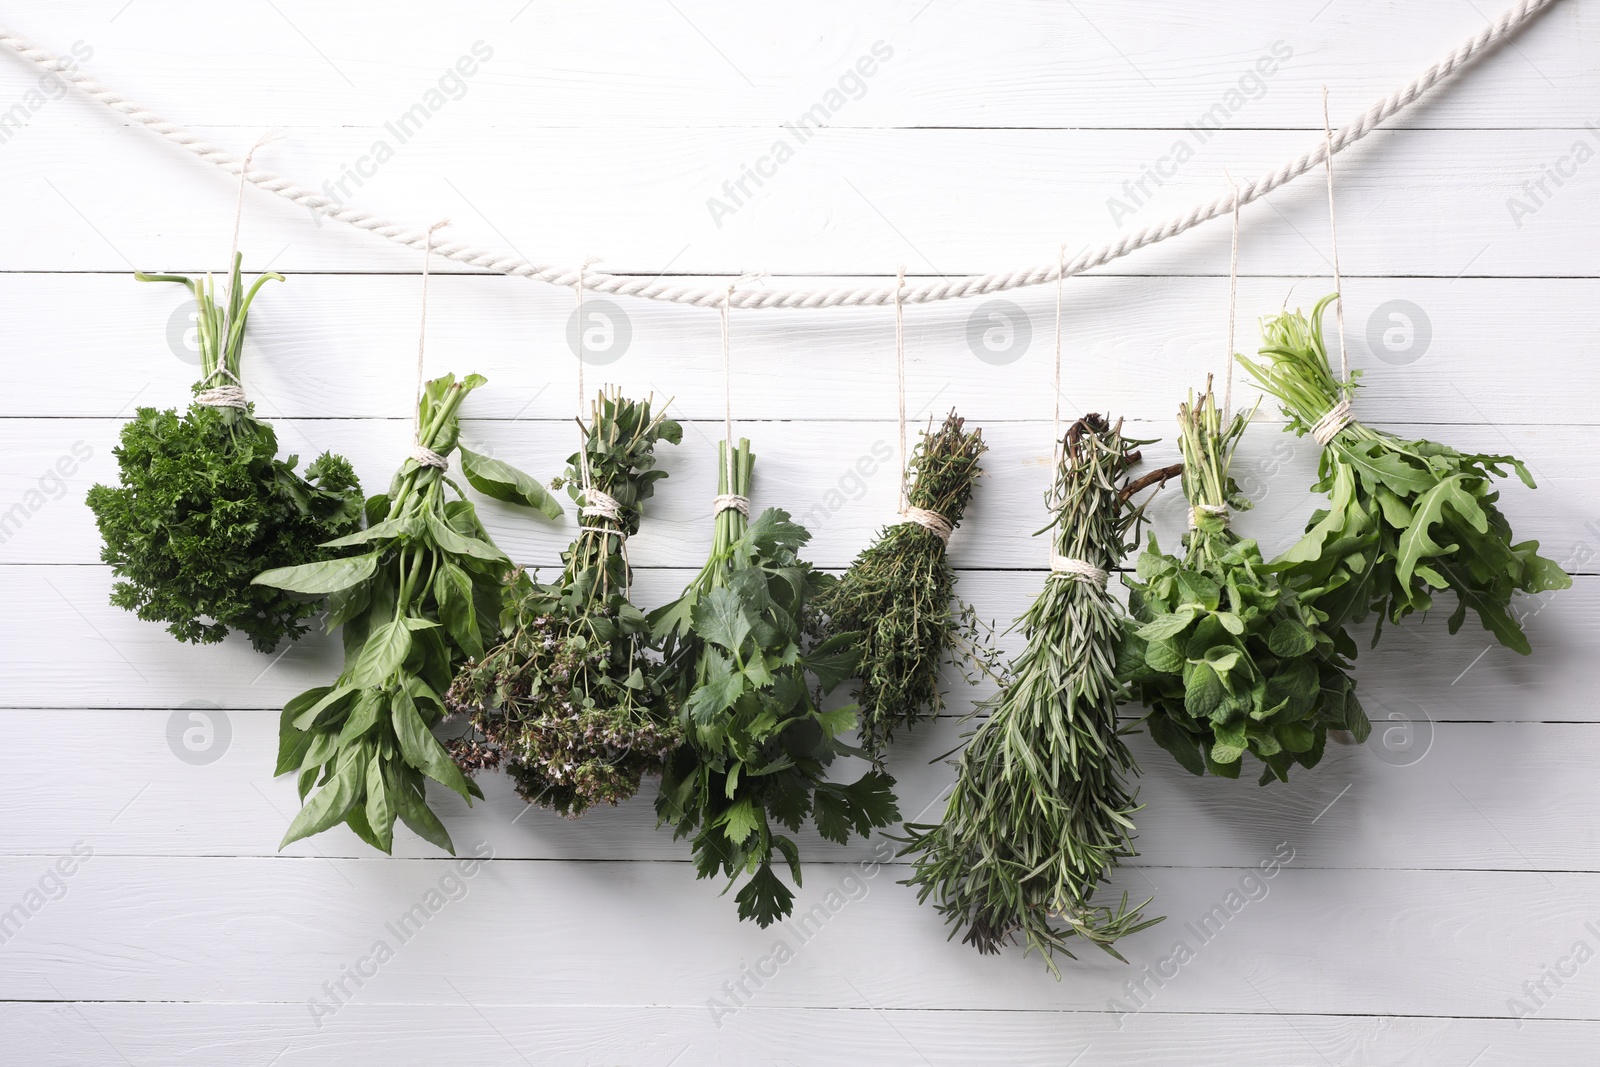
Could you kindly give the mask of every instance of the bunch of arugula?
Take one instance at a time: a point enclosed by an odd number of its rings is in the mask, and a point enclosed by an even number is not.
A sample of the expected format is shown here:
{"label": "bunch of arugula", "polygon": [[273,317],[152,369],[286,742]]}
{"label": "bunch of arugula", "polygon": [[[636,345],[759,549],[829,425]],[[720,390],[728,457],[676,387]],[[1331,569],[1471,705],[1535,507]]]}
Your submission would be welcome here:
{"label": "bunch of arugula", "polygon": [[[447,500],[447,486],[463,494],[443,470],[412,458],[400,467],[388,492],[366,500],[367,529],[326,543],[324,549],[361,548],[363,553],[267,571],[254,580],[263,586],[327,599],[327,631],[342,627],[345,667],[333,685],[313,688],[292,699],[282,710],[277,774],[296,772],[303,806],[279,848],[343,822],[371,846],[390,853],[396,817],[428,841],[454,854],[448,832],[425,801],[425,779],[430,778],[469,799],[482,796],[430,730],[444,715],[443,695],[459,662],[483,654],[485,643],[496,637],[502,581],[511,564],[485,531],[470,500]],[[419,447],[445,458],[458,448],[460,404],[485,379],[475,374],[457,382],[452,374],[427,383],[420,405]],[[464,475],[481,493],[558,517],[562,508],[529,476],[497,460],[460,448]]]}
{"label": "bunch of arugula", "polygon": [[[1469,606],[1502,644],[1525,655],[1532,649],[1510,606],[1512,595],[1568,588],[1572,582],[1556,563],[1537,554],[1538,541],[1513,542],[1510,524],[1496,506],[1499,494],[1491,479],[1506,476],[1508,465],[1530,489],[1535,484],[1524,463],[1509,455],[1467,454],[1427,440],[1408,441],[1350,420],[1323,447],[1315,491],[1329,494],[1329,507],[1312,515],[1303,538],[1274,564],[1337,625],[1361,620],[1369,611],[1376,613],[1375,644],[1386,618],[1396,623],[1412,612],[1430,610],[1435,592],[1451,590],[1458,600],[1447,627],[1454,634],[1464,622]],[[1333,376],[1323,338],[1322,316],[1337,293],[1319,300],[1309,320],[1300,312],[1282,314],[1263,324],[1262,362],[1237,357],[1263,390],[1278,398],[1295,434],[1306,435],[1337,405],[1353,396],[1359,371],[1342,384]]]}
{"label": "bunch of arugula", "polygon": [[[288,566],[316,559],[319,543],[354,529],[360,521],[361,490],[347,460],[326,452],[298,475],[296,455],[280,460],[274,429],[254,416],[254,406],[212,406],[195,401],[181,417],[175,409],[140,408],[122,430],[117,456],[120,486],[94,485],[86,497],[104,542],[101,556],[118,578],[110,602],[147,621],[165,622],[173,637],[193,643],[220,643],[231,628],[247,635],[257,651],[270,652],[285,637],[300,638],[317,607],[279,591],[249,584],[262,565]],[[246,293],[241,282],[241,258],[236,255],[227,292],[219,305],[213,280],[137,273],[138,280],[176,282],[187,286],[196,297],[202,376],[193,391],[238,384],[245,328],[251,303],[265,281],[283,276],[264,273]]]}
{"label": "bunch of arugula", "polygon": [[[974,648],[984,635],[972,611],[954,609],[955,579],[943,537],[917,522],[905,521],[882,530],[877,541],[860,554],[843,577],[820,597],[817,608],[827,619],[830,634],[858,632],[861,654],[858,668],[862,747],[877,761],[897,727],[908,727],[939,712],[943,702],[939,686],[939,669],[955,648]],[[907,473],[906,501],[909,507],[932,513],[952,530],[961,522],[981,471],[979,460],[986,448],[979,430],[965,431],[963,420],[952,411],[937,431],[924,431]]]}
{"label": "bunch of arugula", "polygon": [[642,403],[603,392],[595,403],[582,450],[571,457],[564,484],[581,509],[582,529],[563,555],[563,571],[555,584],[541,584],[519,571],[507,588],[502,615],[503,642],[461,667],[446,697],[451,710],[468,716],[475,730],[451,742],[457,761],[469,771],[503,765],[524,799],[573,818],[598,802],[613,805],[636,794],[643,774],[655,772],[680,739],[675,707],[650,654],[647,618],[627,599],[630,577],[624,539],[639,532],[643,503],[666,472],[655,468],[654,448],[658,441],[680,442],[681,426]]}
{"label": "bunch of arugula", "polygon": [[1161,552],[1153,533],[1137,564],[1138,579],[1126,578],[1131,616],[1118,667],[1151,712],[1147,719],[1152,737],[1192,773],[1238,778],[1246,750],[1266,765],[1259,782],[1285,781],[1294,762],[1309,768],[1321,760],[1329,727],[1348,730],[1361,742],[1371,731],[1348,672],[1357,649],[1343,628],[1326,628],[1327,615],[1270,571],[1255,540],[1242,539],[1230,529],[1229,512],[1252,507],[1228,473],[1233,452],[1250,419],[1235,414],[1226,427],[1209,384],[1203,396],[1178,407],[1184,486],[1192,517],[1182,560]]}
{"label": "bunch of arugula", "polygon": [[[780,853],[797,885],[802,884],[798,846],[782,829],[797,832],[809,816],[825,839],[843,844],[853,832],[864,836],[899,819],[890,777],[873,769],[848,786],[828,780],[827,768],[837,755],[855,753],[838,739],[857,725],[854,706],[825,712],[806,674],[812,674],[823,694],[848,678],[854,666],[853,633],[822,640],[813,603],[832,580],[798,557],[810,535],[782,510],[769,508],[751,522],[737,507],[717,511],[713,546],[707,563],[678,600],[651,614],[652,629],[663,644],[666,673],[680,701],[685,742],[667,761],[656,809],[662,823],[672,823],[676,838],[690,837],[699,878],[722,872],[732,886],[742,874],[750,877],[736,895],[739,916],[765,927],[790,913],[794,895],[773,868]],[[732,454],[719,442],[719,494],[748,497],[754,458],[745,439]]]}
{"label": "bunch of arugula", "polygon": [[[1116,908],[1095,902],[1094,895],[1118,862],[1135,855],[1131,839],[1136,801],[1128,783],[1138,770],[1118,727],[1116,708],[1126,692],[1114,669],[1124,614],[1102,583],[1054,566],[1043,591],[1017,623],[1028,640],[1024,652],[1012,663],[999,693],[979,708],[988,712],[959,756],[955,786],[938,824],[907,824],[906,854],[913,858],[912,884],[923,902],[931,897],[956,933],[966,928],[964,941],[986,954],[1017,938],[1059,977],[1053,952],[1074,958],[1069,939],[1078,936],[1121,960],[1112,943],[1160,920],[1143,920],[1143,903],[1130,909],[1126,892]],[[1068,430],[1053,486],[1047,495],[1053,555],[1108,571],[1133,547],[1140,510],[1127,507],[1128,496],[1152,479],[1118,484],[1139,457],[1136,445],[1100,415],[1087,415]]]}

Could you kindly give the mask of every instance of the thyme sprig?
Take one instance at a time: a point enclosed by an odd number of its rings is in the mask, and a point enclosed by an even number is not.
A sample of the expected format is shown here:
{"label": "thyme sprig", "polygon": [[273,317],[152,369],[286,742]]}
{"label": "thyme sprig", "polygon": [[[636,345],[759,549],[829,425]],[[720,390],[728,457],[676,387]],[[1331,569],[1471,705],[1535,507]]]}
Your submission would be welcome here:
{"label": "thyme sprig", "polygon": [[[876,542],[860,553],[842,579],[819,598],[818,610],[827,617],[829,634],[858,633],[861,650],[857,699],[861,707],[861,743],[876,761],[897,730],[937,714],[944,706],[938,680],[941,666],[965,647],[981,645],[988,636],[973,614],[954,606],[956,578],[942,537],[922,525],[907,521],[883,528]],[[934,513],[954,529],[961,522],[981,472],[979,460],[986,449],[980,430],[966,431],[963,420],[952,411],[937,430],[924,430],[907,472],[907,505]]]}
{"label": "thyme sprig", "polygon": [[645,502],[666,473],[656,467],[655,444],[681,441],[681,427],[648,401],[636,402],[606,390],[594,402],[582,449],[570,456],[563,484],[580,508],[581,531],[562,555],[563,568],[557,581],[544,585],[519,570],[508,583],[500,619],[505,640],[461,668],[447,694],[449,708],[468,717],[474,730],[451,741],[452,754],[471,771],[504,766],[523,799],[574,818],[598,803],[614,805],[636,794],[644,774],[655,773],[680,739],[675,702],[662,681],[659,662],[650,655],[647,618],[630,600],[626,538],[639,532]]}

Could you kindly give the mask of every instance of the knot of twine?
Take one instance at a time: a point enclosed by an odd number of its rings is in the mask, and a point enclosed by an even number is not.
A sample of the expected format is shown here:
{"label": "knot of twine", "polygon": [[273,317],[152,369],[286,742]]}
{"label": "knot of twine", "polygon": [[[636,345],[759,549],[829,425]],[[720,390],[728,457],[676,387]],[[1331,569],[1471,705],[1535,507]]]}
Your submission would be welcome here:
{"label": "knot of twine", "polygon": [[1349,398],[1341,400],[1318,420],[1311,428],[1311,434],[1321,446],[1327,447],[1339,432],[1354,419]]}
{"label": "knot of twine", "polygon": [[1109,572],[1086,561],[1061,555],[1052,551],[1050,561],[1051,573],[1061,573],[1077,581],[1104,589],[1108,583]]}
{"label": "knot of twine", "polygon": [[[585,504],[580,510],[580,516],[586,518],[601,518],[622,525],[622,504],[605,492],[592,486],[584,488]],[[626,540],[627,533],[622,529],[598,526],[580,525],[581,530],[615,535]]]}
{"label": "knot of twine", "polygon": [[195,395],[194,401],[201,405],[211,407],[229,407],[243,410],[249,406],[243,387],[238,385],[223,385],[206,389]]}
{"label": "knot of twine", "polygon": [[1222,527],[1227,528],[1230,523],[1230,517],[1229,508],[1224,504],[1203,504],[1192,505],[1189,510],[1189,529],[1195,529],[1199,527],[1202,516],[1220,520]]}
{"label": "knot of twine", "polygon": [[202,406],[246,409],[248,404],[241,380],[225,366],[219,366],[203,381],[208,381],[219,376],[231,379],[233,384],[225,384],[206,388],[195,395],[194,401]]}
{"label": "knot of twine", "polygon": [[419,444],[414,446],[409,457],[423,467],[430,467],[445,471],[449,469],[449,459]]}
{"label": "knot of twine", "polygon": [[738,512],[748,520],[749,514],[749,501],[748,497],[736,494],[720,494],[713,499],[713,516],[717,515],[724,511],[732,510]]}
{"label": "knot of twine", "polygon": [[913,506],[907,506],[900,513],[905,523],[921,526],[936,535],[943,544],[947,545],[954,528],[947,518],[934,511]]}

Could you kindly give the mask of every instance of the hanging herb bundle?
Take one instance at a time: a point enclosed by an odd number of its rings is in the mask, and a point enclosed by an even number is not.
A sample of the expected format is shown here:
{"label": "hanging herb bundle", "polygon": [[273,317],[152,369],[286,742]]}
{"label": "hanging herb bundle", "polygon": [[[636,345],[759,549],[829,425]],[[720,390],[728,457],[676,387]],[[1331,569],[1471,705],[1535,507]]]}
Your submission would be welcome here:
{"label": "hanging herb bundle", "polygon": [[278,459],[278,442],[273,427],[257,419],[240,383],[242,349],[249,308],[263,283],[283,276],[267,272],[245,293],[241,279],[241,257],[235,255],[228,287],[219,304],[213,280],[138,273],[138,280],[174,282],[187,286],[196,298],[202,375],[187,413],[143,407],[122,429],[117,456],[121,485],[91,487],[87,499],[104,541],[101,556],[118,578],[110,602],[148,621],[164,622],[173,637],[193,643],[220,643],[231,629],[246,634],[257,651],[270,652],[285,637],[300,638],[316,605],[249,581],[264,566],[290,566],[317,558],[319,543],[353,530],[359,523],[362,492],[347,460],[326,452],[299,474],[296,455]]}
{"label": "hanging herb bundle", "polygon": [[1349,406],[1359,371],[1342,384],[1333,376],[1323,338],[1322,315],[1337,293],[1319,300],[1309,319],[1300,312],[1283,314],[1265,323],[1261,362],[1237,357],[1262,388],[1280,401],[1290,429],[1299,435],[1310,434],[1323,446],[1315,491],[1329,494],[1329,506],[1313,514],[1304,536],[1275,563],[1339,625],[1376,612],[1375,643],[1385,618],[1397,622],[1413,612],[1430,610],[1434,593],[1450,589],[1458,599],[1447,625],[1452,634],[1460,628],[1470,607],[1503,645],[1527,655],[1532,649],[1510,605],[1512,595],[1568,588],[1572,582],[1556,563],[1537,554],[1538,541],[1513,542],[1510,524],[1495,504],[1500,494],[1492,482],[1513,470],[1530,489],[1535,484],[1524,463],[1509,455],[1469,454],[1426,440],[1409,441],[1355,422]]}
{"label": "hanging herb bundle", "polygon": [[[475,374],[457,382],[452,374],[427,383],[421,400],[416,449],[397,473],[388,492],[366,501],[367,529],[326,543],[326,549],[361,548],[361,554],[267,571],[254,580],[263,587],[327,598],[329,631],[343,627],[344,669],[333,685],[314,688],[292,699],[282,711],[277,774],[298,772],[300,799],[319,786],[289,828],[280,847],[343,822],[367,843],[389,853],[396,817],[425,839],[454,853],[448,833],[425,801],[425,779],[430,778],[467,798],[483,796],[430,731],[444,714],[443,695],[459,662],[480,654],[495,636],[502,581],[511,564],[484,529],[470,500],[447,499],[446,486],[461,492],[446,475],[447,458],[458,446],[460,404],[485,379]],[[534,508],[552,519],[562,509],[532,478],[499,461],[460,448],[467,481],[487,495]]]}
{"label": "hanging herb bundle", "polygon": [[1025,651],[1012,663],[1000,692],[983,706],[989,715],[973,732],[957,764],[957,779],[939,824],[906,826],[915,870],[907,884],[919,886],[919,900],[932,900],[967,943],[988,954],[1013,939],[1040,953],[1053,974],[1057,950],[1072,958],[1070,938],[1083,938],[1121,960],[1112,943],[1160,920],[1144,920],[1141,905],[1129,908],[1127,893],[1115,908],[1095,902],[1094,896],[1117,862],[1135,855],[1131,840],[1136,803],[1128,782],[1138,770],[1118,728],[1116,709],[1126,690],[1114,671],[1124,614],[1105,588],[1106,573],[1131,549],[1140,511],[1127,506],[1127,498],[1150,478],[1126,486],[1118,482],[1139,456],[1136,445],[1099,415],[1087,415],[1070,428],[1048,502],[1051,512],[1052,570],[1043,591],[1017,623],[1028,640]]}
{"label": "hanging herb bundle", "polygon": [[938,430],[925,430],[907,472],[905,521],[886,528],[875,543],[860,554],[840,581],[825,592],[817,604],[831,634],[858,633],[861,654],[858,673],[862,746],[877,761],[896,730],[937,714],[943,704],[938,682],[940,667],[954,648],[975,646],[982,636],[974,614],[953,609],[955,577],[946,552],[947,539],[963,517],[981,470],[979,459],[986,449],[980,430],[966,431],[963,420],[952,411]]}
{"label": "hanging herb bundle", "polygon": [[854,633],[822,640],[814,602],[831,580],[798,557],[810,535],[782,510],[769,508],[752,521],[746,518],[754,458],[745,439],[730,456],[725,443],[719,443],[719,492],[711,557],[679,599],[651,614],[652,628],[663,643],[667,673],[679,701],[685,741],[667,761],[656,809],[661,822],[673,824],[676,837],[693,837],[692,849],[699,877],[725,874],[731,887],[743,874],[750,877],[736,895],[739,916],[763,927],[791,913],[794,895],[773,868],[781,855],[796,885],[802,884],[798,847],[791,836],[809,818],[824,838],[842,844],[854,833],[864,836],[899,819],[889,776],[873,769],[848,786],[827,780],[827,768],[838,754],[854,752],[838,739],[857,725],[854,706],[825,712],[807,674],[824,694],[849,677],[855,665]]}
{"label": "hanging herb bundle", "polygon": [[581,531],[564,554],[560,580],[545,586],[518,571],[507,590],[501,619],[505,641],[461,668],[446,698],[451,710],[468,716],[475,731],[451,743],[457,760],[470,770],[503,766],[525,800],[574,818],[597,802],[613,805],[636,794],[643,774],[655,772],[679,739],[673,703],[648,652],[649,630],[645,615],[628,600],[630,576],[625,539],[639,532],[643,504],[667,472],[655,468],[654,448],[658,441],[680,442],[681,426],[650,406],[603,392],[594,404],[583,448],[571,457],[564,484],[580,507]]}
{"label": "hanging herb bundle", "polygon": [[1149,710],[1150,735],[1191,773],[1238,777],[1246,750],[1266,765],[1260,784],[1286,779],[1293,763],[1313,767],[1322,757],[1328,728],[1347,729],[1361,742],[1371,731],[1348,672],[1357,649],[1344,629],[1326,627],[1327,615],[1280,581],[1266,564],[1255,541],[1241,538],[1230,530],[1229,512],[1251,508],[1228,473],[1233,451],[1250,420],[1236,414],[1225,427],[1209,382],[1205,394],[1178,407],[1184,488],[1192,517],[1183,560],[1162,553],[1153,534],[1138,561],[1138,579],[1125,579],[1130,589],[1130,623],[1118,666]]}

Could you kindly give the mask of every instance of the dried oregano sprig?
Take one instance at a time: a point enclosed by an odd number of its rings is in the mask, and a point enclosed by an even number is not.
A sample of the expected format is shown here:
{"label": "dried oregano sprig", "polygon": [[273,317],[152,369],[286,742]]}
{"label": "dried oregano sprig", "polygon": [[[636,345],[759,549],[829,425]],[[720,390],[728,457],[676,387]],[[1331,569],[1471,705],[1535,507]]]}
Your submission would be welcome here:
{"label": "dried oregano sprig", "polygon": [[[1141,904],[1130,909],[1126,892],[1116,907],[1095,903],[1094,896],[1117,862],[1135,855],[1131,840],[1136,803],[1129,782],[1138,770],[1117,726],[1117,706],[1126,693],[1114,670],[1124,614],[1104,587],[1103,576],[1132,548],[1139,511],[1126,506],[1130,487],[1118,483],[1140,455],[1119,428],[1098,415],[1088,415],[1070,428],[1048,504],[1054,564],[1041,594],[1018,623],[1028,642],[998,694],[979,708],[989,714],[973,733],[957,764],[957,780],[939,824],[907,826],[914,884],[968,943],[989,954],[1013,939],[1040,953],[1054,974],[1056,950],[1072,958],[1070,938],[1083,938],[1120,959],[1112,943],[1159,920],[1143,920]],[[1073,573],[1073,560],[1102,572],[1097,576]]]}
{"label": "dried oregano sprig", "polygon": [[1184,485],[1192,519],[1183,560],[1162,553],[1153,534],[1138,561],[1138,579],[1126,578],[1132,617],[1118,667],[1150,710],[1148,721],[1152,737],[1192,773],[1238,777],[1246,750],[1265,764],[1260,783],[1286,779],[1294,763],[1312,767],[1322,759],[1328,728],[1346,729],[1363,741],[1371,729],[1355,695],[1349,671],[1356,647],[1343,628],[1328,628],[1326,615],[1271,572],[1254,540],[1242,539],[1231,530],[1230,513],[1251,508],[1228,473],[1232,455],[1249,417],[1235,414],[1226,427],[1209,383],[1205,394],[1178,407]]}
{"label": "dried oregano sprig", "polygon": [[299,638],[318,606],[280,591],[250,584],[263,566],[291,566],[318,557],[317,545],[358,526],[362,491],[347,460],[326,452],[307,467],[303,477],[294,470],[299,457],[278,458],[278,442],[273,427],[257,419],[239,384],[243,340],[250,304],[265,281],[283,276],[267,272],[245,293],[236,255],[228,288],[219,304],[212,279],[136,274],[138,280],[176,282],[187,286],[196,297],[202,375],[187,413],[142,407],[124,428],[115,454],[120,469],[120,486],[95,485],[86,497],[104,541],[101,556],[118,578],[110,601],[148,621],[162,621],[176,638],[193,643],[220,643],[231,628],[248,636],[256,650],[269,653],[284,637]]}
{"label": "dried oregano sprig", "polygon": [[574,818],[598,802],[613,805],[636,794],[643,774],[655,772],[680,739],[674,700],[661,682],[659,663],[650,656],[646,617],[630,601],[626,538],[639,532],[643,503],[666,472],[655,468],[656,442],[679,443],[681,426],[650,406],[605,391],[595,400],[583,450],[570,457],[564,485],[580,507],[581,530],[563,555],[563,569],[556,583],[542,584],[519,571],[508,585],[501,617],[505,641],[461,668],[446,698],[451,710],[468,715],[475,731],[451,742],[456,759],[471,770],[503,765],[523,799]]}
{"label": "dried oregano sprig", "polygon": [[697,871],[702,879],[723,872],[731,885],[742,876],[750,876],[736,897],[740,917],[764,927],[790,913],[794,896],[774,869],[782,857],[797,886],[801,881],[798,845],[779,829],[797,832],[809,816],[824,839],[843,844],[853,832],[864,836],[899,819],[889,776],[872,770],[850,785],[829,781],[826,769],[838,754],[853,753],[839,738],[857,725],[854,706],[824,712],[819,696],[849,677],[855,662],[854,634],[820,641],[813,600],[834,580],[798,557],[810,535],[782,510],[769,508],[752,521],[746,518],[754,458],[745,439],[732,454],[719,442],[719,495],[711,556],[679,599],[651,614],[652,627],[663,645],[668,678],[681,703],[685,741],[666,764],[656,812],[678,838],[690,837]]}
{"label": "dried oregano sprig", "polygon": [[858,556],[842,579],[817,602],[831,634],[858,633],[861,653],[858,670],[862,746],[877,761],[898,727],[908,727],[939,712],[943,702],[939,686],[939,669],[956,648],[973,648],[984,636],[971,614],[952,609],[956,580],[946,552],[946,537],[961,522],[981,471],[979,460],[986,449],[980,430],[966,431],[963,420],[952,411],[938,430],[925,430],[907,471],[907,508],[931,514],[930,523],[943,523],[942,534],[909,519],[883,529],[877,541]]}
{"label": "dried oregano sprig", "polygon": [[1264,322],[1263,362],[1237,357],[1264,390],[1281,401],[1289,430],[1324,441],[1315,491],[1329,494],[1329,506],[1313,514],[1302,539],[1274,564],[1338,626],[1376,612],[1375,643],[1385,618],[1397,622],[1412,612],[1431,609],[1434,591],[1452,590],[1458,600],[1447,626],[1452,634],[1460,628],[1470,607],[1503,645],[1525,655],[1532,649],[1509,604],[1516,592],[1533,593],[1570,587],[1571,580],[1556,563],[1537,554],[1538,541],[1512,542],[1511,525],[1495,504],[1500,496],[1491,479],[1506,476],[1508,465],[1530,489],[1535,483],[1524,464],[1511,455],[1466,454],[1427,440],[1408,441],[1361,424],[1339,405],[1355,393],[1357,372],[1342,384],[1332,374],[1322,332],[1322,315],[1337,293],[1319,300],[1309,319],[1297,310]]}
{"label": "dried oregano sprig", "polygon": [[[344,669],[333,685],[314,688],[292,699],[282,711],[277,774],[298,772],[301,799],[319,785],[285,834],[283,846],[345,822],[361,839],[388,853],[397,817],[426,840],[454,853],[447,831],[425,802],[425,778],[431,778],[467,798],[483,796],[430,731],[444,715],[443,695],[457,666],[496,636],[500,587],[511,562],[493,543],[467,499],[448,500],[447,487],[461,493],[443,469],[458,442],[460,404],[485,378],[447,375],[426,384],[420,406],[416,452],[399,469],[387,493],[366,501],[367,529],[323,545],[332,550],[360,546],[363,554],[268,571],[254,579],[263,586],[328,598],[328,630],[343,626]],[[461,449],[465,474],[477,489],[557,516],[561,509],[528,476],[504,464]]]}

